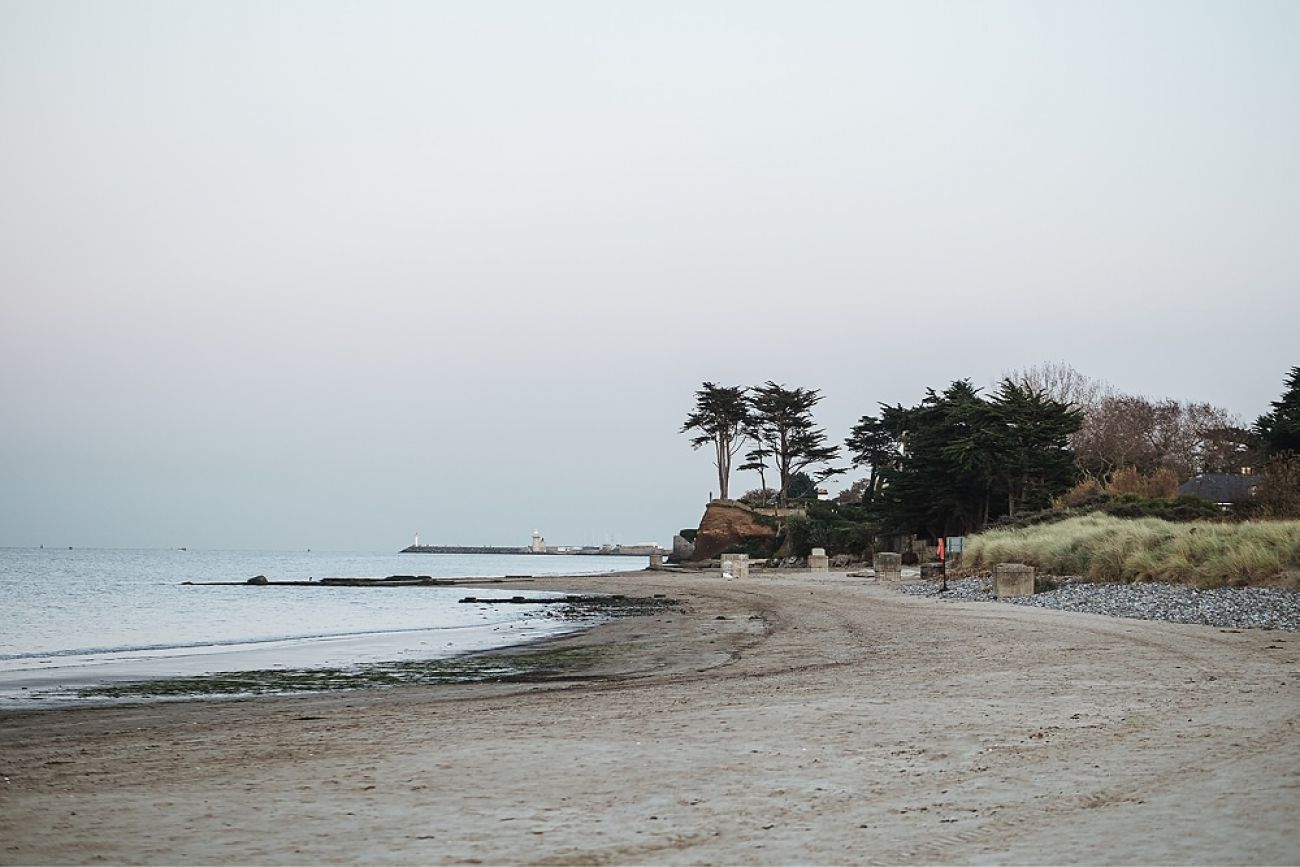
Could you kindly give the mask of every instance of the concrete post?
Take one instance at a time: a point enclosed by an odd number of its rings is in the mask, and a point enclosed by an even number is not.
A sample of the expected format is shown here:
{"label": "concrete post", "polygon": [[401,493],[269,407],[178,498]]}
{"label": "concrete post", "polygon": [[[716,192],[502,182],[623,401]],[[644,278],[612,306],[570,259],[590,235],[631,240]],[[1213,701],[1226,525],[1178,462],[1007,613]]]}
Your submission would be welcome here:
{"label": "concrete post", "polygon": [[808,560],[809,569],[813,572],[827,572],[829,565],[829,559],[823,548],[813,548]]}
{"label": "concrete post", "polygon": [[748,568],[749,562],[747,554],[722,554],[721,559],[721,573],[723,578],[749,578]]}
{"label": "concrete post", "polygon": [[649,554],[649,569],[657,571],[662,569],[663,565],[663,556],[658,550]]}
{"label": "concrete post", "polygon": [[902,566],[900,554],[895,552],[881,552],[874,555],[873,566],[879,580],[901,580],[901,572]]}
{"label": "concrete post", "polygon": [[1011,563],[1001,563],[994,566],[994,595],[999,598],[1006,597],[1029,596],[1034,594],[1034,568],[1025,564]]}

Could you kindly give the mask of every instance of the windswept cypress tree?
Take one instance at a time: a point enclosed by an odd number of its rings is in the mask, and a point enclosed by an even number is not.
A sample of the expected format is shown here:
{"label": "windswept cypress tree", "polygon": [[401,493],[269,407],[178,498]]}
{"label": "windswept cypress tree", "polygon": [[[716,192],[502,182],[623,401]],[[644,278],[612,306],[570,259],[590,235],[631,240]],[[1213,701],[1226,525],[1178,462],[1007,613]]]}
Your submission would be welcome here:
{"label": "windswept cypress tree", "polygon": [[713,445],[719,484],[719,497],[727,500],[729,493],[729,478],[733,460],[747,438],[746,432],[750,419],[750,406],[746,388],[742,386],[724,387],[705,381],[696,393],[696,407],[684,422],[681,432],[698,431],[691,441],[692,448],[698,449],[706,445]]}
{"label": "windswept cypress tree", "polygon": [[870,468],[863,501],[873,500],[879,491],[884,479],[883,469],[893,465],[899,454],[899,445],[882,420],[868,415],[862,417],[851,430],[850,435],[845,441],[845,446],[851,457],[853,466]]}
{"label": "windswept cypress tree", "polygon": [[765,476],[768,466],[767,462],[771,455],[770,451],[755,436],[756,447],[745,454],[743,463],[738,469],[742,471],[752,470],[758,472],[760,479],[760,491],[767,491]]}
{"label": "windswept cypress tree", "polygon": [[[823,398],[817,389],[787,388],[770,381],[764,385],[752,388],[752,434],[770,454],[778,476],[780,505],[786,504],[793,475],[836,459],[839,448],[827,444],[824,431],[816,427],[812,418],[812,409]],[[825,467],[811,475],[818,482],[845,471],[841,468]]]}

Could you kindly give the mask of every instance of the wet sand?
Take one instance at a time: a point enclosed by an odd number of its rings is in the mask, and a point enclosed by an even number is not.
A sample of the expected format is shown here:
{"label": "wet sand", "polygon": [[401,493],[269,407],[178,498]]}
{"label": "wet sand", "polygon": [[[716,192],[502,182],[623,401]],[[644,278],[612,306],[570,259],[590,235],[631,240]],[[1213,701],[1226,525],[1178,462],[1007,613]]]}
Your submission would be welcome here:
{"label": "wet sand", "polygon": [[725,581],[716,577],[643,573],[631,576],[533,580],[528,587],[674,596],[684,610],[616,621],[547,646],[600,648],[589,668],[550,681],[404,688],[323,695],[10,713],[0,717],[0,863],[915,863],[1300,863],[1300,637],[1290,633],[1157,623],[985,603],[940,603],[833,573]]}

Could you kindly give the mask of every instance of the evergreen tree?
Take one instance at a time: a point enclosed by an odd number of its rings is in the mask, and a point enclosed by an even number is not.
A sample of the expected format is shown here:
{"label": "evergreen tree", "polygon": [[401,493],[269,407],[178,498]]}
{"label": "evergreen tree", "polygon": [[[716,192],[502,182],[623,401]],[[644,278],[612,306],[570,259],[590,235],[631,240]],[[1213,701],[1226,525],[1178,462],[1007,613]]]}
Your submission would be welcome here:
{"label": "evergreen tree", "polygon": [[756,471],[760,477],[760,490],[766,490],[765,472],[768,468],[767,461],[771,454],[762,443],[755,438],[756,447],[744,455],[745,462],[738,469],[742,471],[751,470]]}
{"label": "evergreen tree", "polygon": [[966,439],[953,444],[954,452],[978,469],[992,493],[994,481],[1003,489],[1007,500],[1007,514],[1014,518],[1019,508],[1044,509],[1053,496],[1069,487],[1074,480],[1073,457],[1067,446],[1069,436],[1079,429],[1083,413],[1030,387],[1004,379],[996,396],[982,404],[973,417],[974,427]]}
{"label": "evergreen tree", "polygon": [[733,459],[747,438],[746,432],[750,419],[750,405],[746,388],[742,386],[725,387],[706,381],[696,393],[696,406],[683,425],[681,432],[699,431],[691,440],[692,447],[698,449],[706,445],[714,446],[720,498],[727,499],[729,492],[729,478]]}
{"label": "evergreen tree", "polygon": [[[838,447],[826,445],[826,434],[813,423],[812,409],[823,398],[817,389],[787,388],[771,381],[751,389],[752,434],[770,454],[778,477],[779,502],[783,506],[787,503],[792,476],[796,473],[835,460],[838,454]],[[841,468],[826,467],[812,475],[819,482],[846,470]]]}
{"label": "evergreen tree", "polygon": [[817,500],[818,493],[817,483],[808,473],[800,471],[792,473],[787,494],[787,500]]}
{"label": "evergreen tree", "polygon": [[1052,497],[1068,488],[1074,477],[1073,456],[1067,446],[1069,435],[1079,428],[1080,412],[1036,390],[1006,379],[993,399],[984,399],[968,380],[956,381],[941,394],[930,389],[917,407],[882,407],[880,425],[900,448],[899,457],[883,471],[883,483],[874,510],[884,526],[896,532],[918,532],[933,537],[974,533],[998,516],[1046,506]]}
{"label": "evergreen tree", "polygon": [[1284,452],[1300,453],[1300,366],[1292,368],[1285,382],[1286,388],[1279,401],[1272,402],[1273,411],[1260,416],[1255,423],[1254,429],[1268,453],[1275,455]]}
{"label": "evergreen tree", "polygon": [[902,449],[897,461],[883,469],[883,483],[873,511],[886,529],[902,533],[919,533],[933,537],[966,534],[979,528],[986,521],[990,496],[990,469],[949,447],[967,438],[974,429],[973,419],[983,403],[976,390],[966,379],[954,383],[941,394],[929,388],[920,404],[914,407],[881,406],[881,423]]}
{"label": "evergreen tree", "polygon": [[869,473],[865,486],[864,501],[874,499],[883,481],[882,470],[898,459],[899,445],[882,420],[866,414],[851,430],[850,435],[845,441],[845,446],[851,455],[853,467],[869,466]]}

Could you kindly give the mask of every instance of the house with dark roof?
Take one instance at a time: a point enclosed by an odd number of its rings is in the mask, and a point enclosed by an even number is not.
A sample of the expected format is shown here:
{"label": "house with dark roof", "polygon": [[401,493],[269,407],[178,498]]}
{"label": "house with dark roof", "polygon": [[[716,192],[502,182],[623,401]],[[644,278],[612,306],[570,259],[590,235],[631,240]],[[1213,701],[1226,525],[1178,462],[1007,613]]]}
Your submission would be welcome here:
{"label": "house with dark roof", "polygon": [[1224,509],[1234,504],[1254,497],[1259,477],[1245,469],[1242,473],[1208,473],[1197,475],[1180,485],[1178,492],[1179,496],[1188,495],[1197,496],[1215,503]]}

